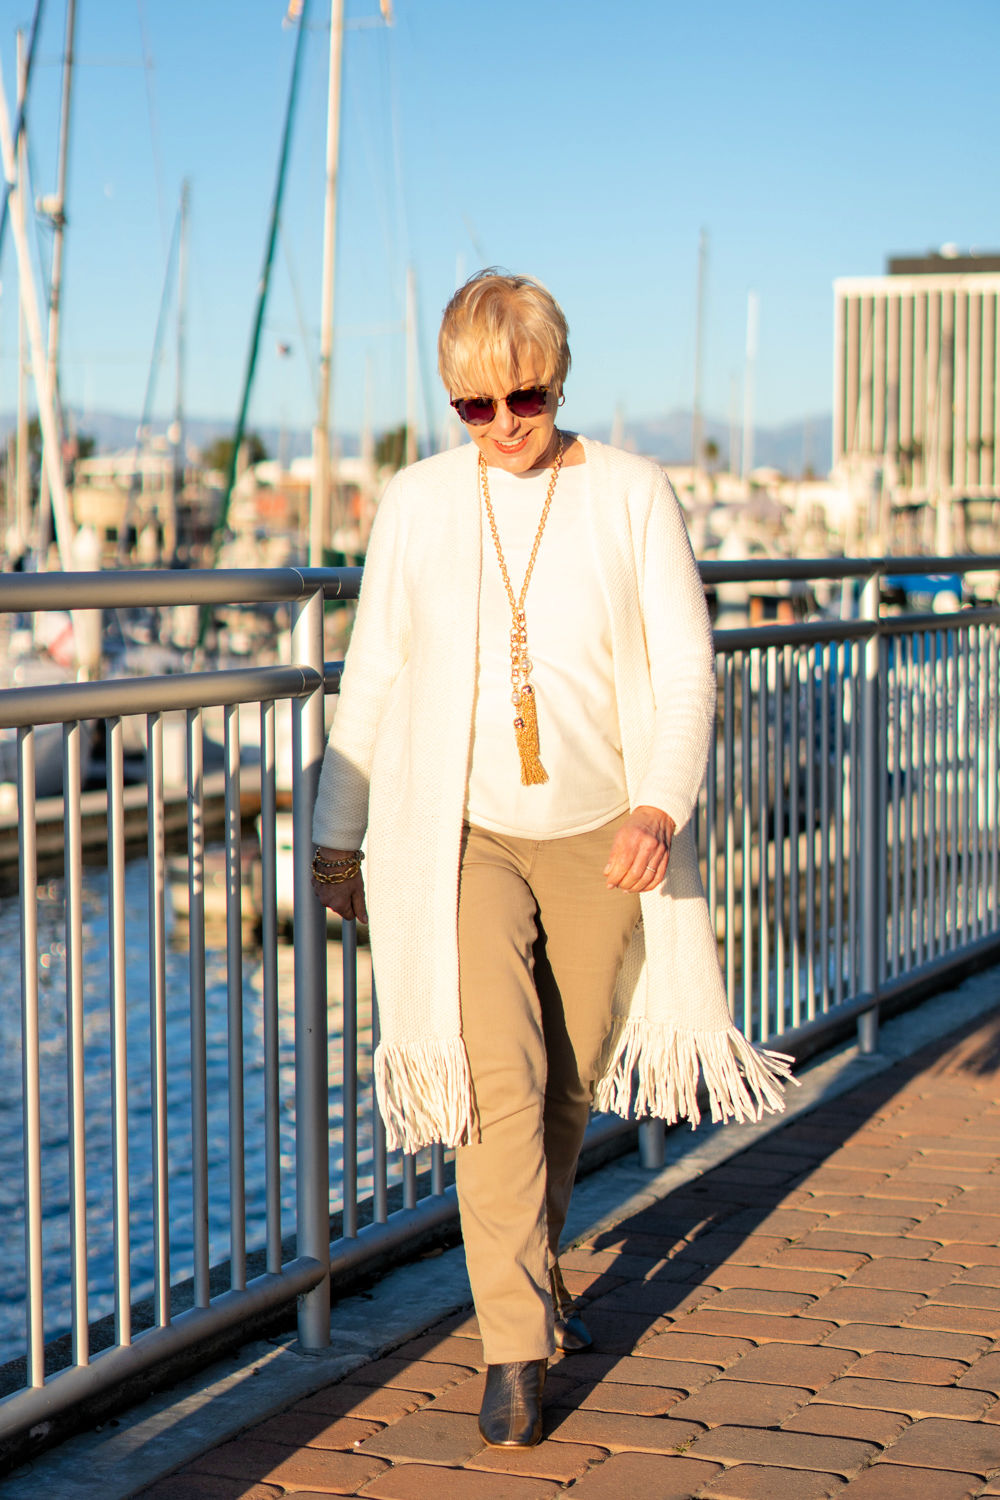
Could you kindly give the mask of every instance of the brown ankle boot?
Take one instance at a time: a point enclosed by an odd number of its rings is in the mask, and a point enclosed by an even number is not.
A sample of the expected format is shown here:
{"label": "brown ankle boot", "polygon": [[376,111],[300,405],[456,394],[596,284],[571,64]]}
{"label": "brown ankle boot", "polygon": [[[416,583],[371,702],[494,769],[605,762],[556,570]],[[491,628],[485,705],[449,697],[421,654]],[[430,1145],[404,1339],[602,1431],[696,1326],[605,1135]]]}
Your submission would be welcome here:
{"label": "brown ankle boot", "polygon": [[552,1298],[554,1318],[554,1337],[557,1348],[565,1353],[576,1352],[591,1347],[593,1338],[579,1314],[575,1313],[557,1260],[549,1271],[550,1290]]}
{"label": "brown ankle boot", "polygon": [[486,1385],[478,1423],[480,1432],[486,1443],[496,1447],[530,1447],[538,1443],[542,1434],[542,1396],[547,1364],[545,1359],[487,1365]]}

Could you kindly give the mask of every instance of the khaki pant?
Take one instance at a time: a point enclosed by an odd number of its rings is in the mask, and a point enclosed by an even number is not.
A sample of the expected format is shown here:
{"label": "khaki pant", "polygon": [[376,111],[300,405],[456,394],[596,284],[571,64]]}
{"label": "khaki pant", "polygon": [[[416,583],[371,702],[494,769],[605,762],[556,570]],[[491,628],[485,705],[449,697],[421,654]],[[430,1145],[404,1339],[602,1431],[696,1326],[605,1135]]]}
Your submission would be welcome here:
{"label": "khaki pant", "polygon": [[607,888],[602,872],[623,815],[598,830],[566,838],[536,841],[468,829],[462,855],[459,907],[459,946],[462,1026],[480,1115],[481,1141],[456,1151],[456,1178],[467,1263],[487,1362],[493,1364],[547,1357],[554,1351],[548,1272],[565,1221],[602,1046],[609,1028],[612,994],[624,952],[639,915],[639,897]]}

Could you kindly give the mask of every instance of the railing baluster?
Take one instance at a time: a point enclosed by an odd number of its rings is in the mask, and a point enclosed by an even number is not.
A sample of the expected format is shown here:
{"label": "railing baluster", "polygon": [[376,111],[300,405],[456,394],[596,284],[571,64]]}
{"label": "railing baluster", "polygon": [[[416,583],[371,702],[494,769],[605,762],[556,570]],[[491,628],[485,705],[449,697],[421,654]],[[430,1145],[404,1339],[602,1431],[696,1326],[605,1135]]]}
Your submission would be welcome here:
{"label": "railing baluster", "polygon": [[20,728],[17,737],[17,774],[19,834],[19,909],[21,982],[22,1098],[24,1147],[26,1331],[27,1345],[27,1383],[37,1388],[45,1384],[42,1213],[41,1121],[39,1029],[36,802],[35,791],[35,741],[33,728]]}
{"label": "railing baluster", "polygon": [[170,1219],[169,1204],[167,1064],[165,953],[165,844],[163,798],[163,717],[156,712],[147,716],[148,920],[149,964],[151,1149],[152,1163],[154,1281],[154,1317],[158,1327],[170,1323]]}
{"label": "railing baluster", "polygon": [[862,826],[860,790],[861,782],[860,724],[861,678],[863,659],[863,645],[851,641],[848,645],[849,661],[848,690],[850,707],[849,794],[850,817],[848,843],[848,863],[849,867],[848,896],[849,962],[848,969],[849,989],[852,994],[857,993],[859,986],[860,962],[860,935],[858,917],[860,874],[860,831]]}
{"label": "railing baluster", "polygon": [[341,1046],[342,1050],[342,1207],[343,1223],[342,1232],[345,1237],[356,1237],[358,1230],[358,981],[357,966],[357,920],[351,919],[341,923],[343,993]]}
{"label": "railing baluster", "polygon": [[731,1010],[735,1013],[736,994],[735,989],[736,932],[735,923],[736,892],[735,773],[735,670],[733,658],[728,656],[724,663],[724,804],[725,826],[725,897],[726,901],[725,946],[726,989]]}
{"label": "railing baluster", "polygon": [[403,1204],[404,1210],[414,1210],[417,1205],[417,1156],[413,1154],[404,1154],[402,1160]]}
{"label": "railing baluster", "polygon": [[914,813],[913,789],[914,779],[911,757],[911,744],[915,699],[913,670],[914,636],[900,637],[902,685],[902,710],[899,757],[901,784],[901,825],[902,905],[900,927],[902,938],[901,954],[902,972],[907,972],[912,966],[913,938],[913,886],[914,878],[913,855]]}
{"label": "railing baluster", "polygon": [[[861,653],[863,661],[863,696],[861,703],[862,764],[860,781],[859,834],[862,841],[861,860],[861,984],[864,992],[875,996],[883,973],[880,960],[884,942],[884,882],[882,878],[885,849],[885,826],[883,812],[884,735],[881,724],[880,686],[885,680],[885,657],[876,631],[879,615],[879,576],[877,570],[867,578],[862,592],[861,611],[863,618],[871,623],[872,633],[865,641]],[[858,1024],[858,1045],[863,1054],[873,1052],[877,1044],[878,1012],[873,1009],[860,1017]]]}
{"label": "railing baluster", "polygon": [[130,1200],[129,1177],[125,893],[125,857],[123,791],[123,728],[120,716],[106,720],[108,836],[108,918],[111,1044],[111,1104],[113,1173],[114,1289],[116,1344],[131,1344]]}
{"label": "railing baluster", "polygon": [[951,947],[952,932],[951,913],[951,854],[955,830],[950,821],[952,784],[952,751],[951,736],[952,690],[951,633],[945,630],[942,634],[942,674],[943,686],[941,702],[940,744],[941,786],[939,886],[941,905],[941,950],[946,953]]}
{"label": "railing baluster", "polygon": [[[386,1223],[388,1216],[388,1168],[385,1126],[378,1111],[373,1076],[371,1092],[371,1103],[373,1122],[373,1222],[377,1224]],[[376,988],[373,980],[372,989],[372,1048],[373,1056],[379,1044],[380,1032]]]}
{"label": "railing baluster", "polygon": [[990,913],[990,932],[996,932],[1000,924],[1000,631],[996,624],[990,626],[990,732],[987,736],[987,777],[988,807],[990,811],[990,890],[988,894],[987,908]]}
{"label": "railing baluster", "polygon": [[242,871],[238,705],[228,705],[225,710],[224,746],[226,773],[225,785],[226,939],[228,1054],[230,1258],[230,1287],[241,1291],[246,1285],[245,1186],[245,1114],[243,1052]]}
{"label": "railing baluster", "polygon": [[769,875],[771,842],[770,828],[769,703],[768,676],[771,657],[769,651],[761,651],[757,657],[759,683],[757,699],[757,813],[759,850],[758,863],[758,912],[759,942],[758,957],[759,995],[757,1024],[751,1035],[762,1040],[770,1034],[770,925],[772,918]]}
{"label": "railing baluster", "polygon": [[63,742],[64,844],[65,928],[66,956],[68,1127],[72,1325],[73,1361],[77,1366],[89,1363],[88,1288],[86,1175],[85,1052],[83,959],[82,843],[80,819],[81,775],[81,724],[74,722],[64,725]]}
{"label": "railing baluster", "polygon": [[928,919],[925,892],[925,874],[927,863],[927,842],[925,836],[925,814],[928,780],[926,759],[924,753],[926,742],[926,713],[927,643],[926,633],[921,632],[914,637],[916,710],[911,735],[911,764],[913,768],[912,794],[916,809],[915,947],[914,954],[916,963],[921,963],[927,952]]}
{"label": "railing baluster", "polygon": [[834,721],[834,764],[836,779],[834,799],[834,891],[833,895],[834,915],[834,958],[835,964],[833,1000],[835,1005],[842,1003],[844,996],[845,951],[844,912],[844,825],[845,777],[844,744],[845,710],[843,661],[845,647],[838,644],[833,651],[832,672],[833,700],[836,706]]}
{"label": "railing baluster", "polygon": [[186,747],[188,807],[188,878],[191,1081],[192,1197],[192,1233],[194,1272],[194,1301],[197,1308],[207,1307],[210,1300],[209,1190],[208,1153],[205,886],[204,739],[202,710],[189,710],[186,717]]}
{"label": "railing baluster", "polygon": [[787,748],[784,724],[787,659],[786,648],[782,647],[775,653],[774,738],[774,800],[773,809],[775,845],[774,868],[775,872],[774,915],[776,934],[775,959],[775,1033],[779,1034],[787,1027],[787,931],[785,915],[786,882],[785,877],[786,842],[785,831],[785,771],[787,760]]}
{"label": "railing baluster", "polygon": [[264,1043],[264,1123],[266,1234],[266,1266],[270,1273],[280,1272],[282,1232],[281,1193],[279,1037],[277,878],[277,825],[275,704],[272,699],[260,704],[261,892],[261,996]]}
{"label": "railing baluster", "polygon": [[901,780],[903,772],[902,754],[903,642],[895,637],[888,645],[892,663],[888,673],[887,705],[889,710],[888,741],[889,758],[888,775],[890,784],[891,826],[888,854],[890,869],[890,893],[888,935],[888,971],[894,977],[899,974],[903,942],[903,915],[900,903],[902,846],[901,817]]}
{"label": "railing baluster", "polygon": [[800,853],[802,846],[800,827],[800,786],[801,764],[800,726],[801,678],[801,649],[793,646],[791,656],[789,758],[790,893],[789,897],[792,995],[791,1025],[798,1026],[802,1020],[802,987],[800,920]]}
{"label": "railing baluster", "polygon": [[805,776],[806,875],[805,947],[806,969],[806,1014],[809,1021],[815,1018],[817,1005],[816,900],[816,848],[817,826],[816,793],[816,769],[817,747],[815,646],[808,650],[806,658],[806,728],[807,746]]}
{"label": "railing baluster", "polygon": [[718,933],[719,901],[718,861],[719,857],[718,798],[718,738],[721,727],[724,732],[724,719],[720,727],[718,707],[709,742],[708,764],[706,773],[705,814],[704,825],[705,831],[706,897],[714,933]]}
{"label": "railing baluster", "polygon": [[753,866],[752,812],[753,800],[752,731],[753,699],[751,685],[751,657],[749,652],[744,652],[742,658],[741,691],[741,742],[742,864],[742,935],[743,997],[741,1026],[746,1035],[753,1035],[753,903],[754,889]]}

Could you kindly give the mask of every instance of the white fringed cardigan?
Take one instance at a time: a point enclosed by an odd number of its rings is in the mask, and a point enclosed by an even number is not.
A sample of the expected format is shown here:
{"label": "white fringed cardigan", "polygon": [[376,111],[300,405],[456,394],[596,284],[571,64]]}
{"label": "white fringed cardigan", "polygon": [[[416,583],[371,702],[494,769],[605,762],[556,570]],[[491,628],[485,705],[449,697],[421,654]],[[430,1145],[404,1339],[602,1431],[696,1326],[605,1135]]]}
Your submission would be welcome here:
{"label": "white fringed cardigan", "polygon": [[[340,849],[358,848],[367,834],[367,894],[381,1029],[375,1064],[378,1099],[390,1145],[412,1151],[437,1140],[454,1146],[478,1137],[475,1097],[461,1030],[457,920],[460,849],[476,682],[478,611],[482,554],[476,447],[470,443],[411,466],[395,477],[380,503],[368,551],[358,611],[318,788],[313,834],[317,843]],[[677,500],[659,465],[583,438],[589,480],[586,522],[593,530],[607,598],[626,781],[632,806],[651,805],[669,813],[676,825],[666,881],[640,898],[642,917],[623,964],[594,1104],[601,1110],[697,1121],[699,1072],[707,1085],[713,1118],[758,1118],[764,1109],[781,1110],[788,1059],[752,1047],[732,1023],[719,968],[716,940],[703,892],[690,821],[702,780],[715,710],[714,654],[704,595]]]}

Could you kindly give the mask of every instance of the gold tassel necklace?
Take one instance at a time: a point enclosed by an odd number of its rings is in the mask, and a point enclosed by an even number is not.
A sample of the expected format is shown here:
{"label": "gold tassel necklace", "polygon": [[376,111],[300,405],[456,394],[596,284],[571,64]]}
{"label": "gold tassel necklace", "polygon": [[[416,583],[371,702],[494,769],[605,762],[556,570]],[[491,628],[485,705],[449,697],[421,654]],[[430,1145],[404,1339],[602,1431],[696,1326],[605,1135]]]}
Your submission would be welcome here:
{"label": "gold tassel necklace", "polygon": [[515,709],[514,728],[521,769],[522,785],[547,783],[548,776],[540,760],[537,717],[534,690],[529,681],[532,665],[528,655],[524,603],[563,459],[563,441],[561,432],[558,436],[558,448],[539,523],[519,596],[515,598],[503,554],[489,493],[486,460],[481,451],[479,457],[479,477],[483,499],[504,585],[512,612],[511,645],[511,699]]}

